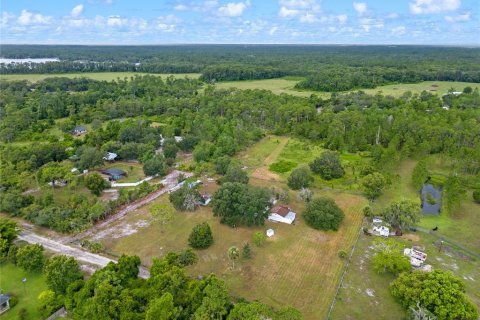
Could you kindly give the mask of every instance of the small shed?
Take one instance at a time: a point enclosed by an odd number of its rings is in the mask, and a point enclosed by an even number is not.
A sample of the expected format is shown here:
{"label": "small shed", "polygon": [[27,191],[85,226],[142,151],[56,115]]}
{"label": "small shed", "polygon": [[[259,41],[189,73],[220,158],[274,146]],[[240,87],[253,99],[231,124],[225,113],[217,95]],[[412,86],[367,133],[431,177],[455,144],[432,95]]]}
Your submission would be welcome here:
{"label": "small shed", "polygon": [[389,230],[389,228],[385,226],[373,226],[373,234],[385,237],[388,237],[390,233]]}
{"label": "small shed", "polygon": [[267,237],[271,237],[274,236],[274,230],[272,229],[268,229],[266,232]]}
{"label": "small shed", "polygon": [[275,205],[270,211],[270,213],[267,220],[284,223],[291,224],[294,222],[296,217],[296,213],[291,210],[288,206],[282,205]]}
{"label": "small shed", "polygon": [[0,294],[0,314],[2,314],[8,310],[10,309],[9,301],[11,297],[11,295],[9,294]]}

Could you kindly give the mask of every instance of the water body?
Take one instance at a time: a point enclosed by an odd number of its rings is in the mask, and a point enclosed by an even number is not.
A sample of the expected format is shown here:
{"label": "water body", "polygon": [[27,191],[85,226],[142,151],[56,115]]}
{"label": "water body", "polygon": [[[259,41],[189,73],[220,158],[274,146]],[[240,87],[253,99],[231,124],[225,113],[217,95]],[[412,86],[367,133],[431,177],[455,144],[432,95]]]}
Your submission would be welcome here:
{"label": "water body", "polygon": [[61,61],[57,58],[34,58],[18,59],[0,58],[0,65],[1,63],[6,64],[12,64],[32,63],[41,63],[52,62],[56,62]]}
{"label": "water body", "polygon": [[[439,215],[440,213],[441,206],[442,192],[441,188],[437,188],[428,182],[424,184],[424,185],[421,191],[422,213],[426,215]],[[435,198],[435,204],[432,204],[427,201],[427,196],[429,193],[434,200]]]}

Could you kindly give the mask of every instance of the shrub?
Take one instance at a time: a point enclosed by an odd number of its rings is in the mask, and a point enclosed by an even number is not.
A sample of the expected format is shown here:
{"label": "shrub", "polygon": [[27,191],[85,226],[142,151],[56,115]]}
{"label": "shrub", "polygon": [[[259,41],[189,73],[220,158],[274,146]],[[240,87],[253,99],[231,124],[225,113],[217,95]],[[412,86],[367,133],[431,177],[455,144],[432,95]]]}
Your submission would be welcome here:
{"label": "shrub", "polygon": [[40,271],[43,267],[45,260],[43,253],[44,249],[42,245],[36,244],[29,244],[19,249],[16,256],[17,260],[17,265],[21,267],[27,271]]}
{"label": "shrub", "polygon": [[257,247],[261,247],[265,243],[266,237],[266,235],[262,232],[255,232],[253,235],[253,241]]}
{"label": "shrub", "polygon": [[364,216],[368,218],[373,217],[373,212],[370,206],[366,206],[363,208],[363,212]]}
{"label": "shrub", "polygon": [[17,305],[19,301],[18,299],[19,298],[13,295],[10,298],[9,302],[10,308],[12,308]]}
{"label": "shrub", "polygon": [[342,259],[346,259],[348,255],[346,251],[342,250],[341,249],[338,253],[338,257]]}
{"label": "shrub", "polygon": [[273,163],[269,166],[269,170],[273,172],[279,173],[283,173],[287,172],[291,170],[297,166],[297,163],[291,161],[281,160],[274,163]]}
{"label": "shrub", "polygon": [[180,265],[181,266],[187,266],[192,265],[196,263],[198,259],[197,255],[191,249],[187,249],[178,253],[178,262]]}
{"label": "shrub", "polygon": [[474,190],[473,193],[473,199],[475,202],[480,204],[480,190]]}
{"label": "shrub", "polygon": [[307,188],[313,181],[314,180],[311,174],[309,169],[306,167],[302,167],[300,168],[294,169],[288,178],[287,184],[290,188],[294,190],[298,190],[302,188]]}
{"label": "shrub", "polygon": [[319,174],[323,179],[328,180],[339,178],[344,175],[344,170],[341,164],[340,158],[337,152],[329,151],[324,151],[322,154],[311,163],[310,162],[310,167],[313,172]]}
{"label": "shrub", "polygon": [[154,157],[144,162],[143,169],[145,175],[150,176],[158,175],[163,176],[165,175],[167,167],[165,161],[165,159],[161,156],[154,156]]}
{"label": "shrub", "polygon": [[437,204],[436,203],[436,200],[432,195],[431,193],[427,192],[426,196],[426,200],[428,204],[433,205]]}
{"label": "shrub", "polygon": [[374,199],[381,195],[382,191],[386,184],[386,180],[383,175],[377,172],[375,172],[365,176],[362,181],[362,185],[364,193],[365,196],[370,199]]}
{"label": "shrub", "polygon": [[306,210],[303,215],[305,220],[308,225],[315,229],[324,230],[337,230],[344,217],[343,211],[338,207],[333,199],[325,197],[321,197],[313,200],[308,205]]}
{"label": "shrub", "polygon": [[249,242],[245,243],[242,249],[242,254],[243,258],[248,259],[250,259],[252,255],[252,253],[249,243],[247,243]]}
{"label": "shrub", "polygon": [[85,185],[94,195],[99,196],[103,190],[108,188],[110,187],[110,183],[104,179],[101,175],[95,172],[86,176],[85,181]]}
{"label": "shrub", "polygon": [[208,223],[205,222],[197,225],[193,228],[188,240],[190,246],[196,249],[203,249],[207,248],[213,244],[213,238],[211,229]]}

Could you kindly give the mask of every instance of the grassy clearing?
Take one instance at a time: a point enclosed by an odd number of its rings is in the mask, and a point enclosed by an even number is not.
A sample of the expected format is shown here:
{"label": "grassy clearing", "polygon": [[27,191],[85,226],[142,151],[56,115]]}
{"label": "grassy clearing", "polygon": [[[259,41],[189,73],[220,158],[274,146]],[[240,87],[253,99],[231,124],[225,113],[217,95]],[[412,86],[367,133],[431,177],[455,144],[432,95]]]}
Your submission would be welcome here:
{"label": "grassy clearing", "polygon": [[[209,249],[198,251],[199,263],[188,268],[188,273],[193,276],[204,275],[214,272],[228,283],[232,295],[244,297],[250,300],[258,300],[278,307],[284,306],[286,301],[302,311],[306,319],[320,319],[325,317],[333,297],[344,262],[337,256],[340,250],[350,250],[360,225],[362,217],[361,210],[367,202],[363,197],[344,193],[325,190],[314,189],[315,195],[332,196],[347,215],[338,232],[323,232],[312,229],[305,225],[301,216],[305,204],[297,200],[295,192],[291,191],[289,206],[299,213],[295,225],[266,222],[265,226],[253,228],[242,227],[233,229],[219,223],[218,218],[214,217],[210,208],[203,207],[194,212],[178,212],[172,221],[161,226],[158,222],[152,222],[147,205],[117,223],[115,235],[102,240],[107,250],[116,254],[135,254],[140,256],[143,263],[149,265],[154,257],[159,257],[173,250],[180,250],[188,246],[187,241],[190,231],[197,223],[208,222],[212,229],[215,242]],[[238,156],[242,163],[250,165],[253,173],[260,168],[264,168],[276,161],[288,141],[286,137],[267,137]],[[254,253],[254,258],[248,260],[241,258],[233,271],[226,254],[228,247],[235,245],[241,248],[245,242],[250,242]],[[275,229],[275,236],[267,241],[264,247],[258,248],[252,244],[252,236],[257,231],[265,232],[269,227]],[[251,177],[251,184],[268,188],[286,189],[284,180],[274,181]],[[203,190],[211,194],[218,188],[214,182],[204,181]],[[168,196],[164,195],[154,202],[168,203]]]}
{"label": "grassy clearing", "polygon": [[[85,77],[101,81],[109,81],[133,77],[136,75],[143,76],[141,75],[146,75],[149,73],[131,72],[94,72],[92,73],[76,73],[54,74],[16,74],[0,75],[0,79],[5,80],[26,80],[32,82],[36,82],[46,79],[44,78],[58,77],[77,78],[81,77]],[[198,78],[201,74],[190,73],[192,74],[150,74],[162,77],[174,76],[176,78],[182,78],[187,77],[194,78]]]}
{"label": "grassy clearing", "polygon": [[219,82],[215,84],[215,87],[221,89],[235,88],[243,90],[256,90],[254,89],[268,90],[275,94],[290,94],[296,96],[305,97],[309,97],[313,94],[326,98],[330,97],[330,93],[317,92],[311,91],[301,91],[294,88],[294,86],[303,78],[276,78],[278,79],[255,80],[235,81]]}
{"label": "grassy clearing", "polygon": [[473,88],[480,88],[480,84],[478,83],[463,82],[443,81],[424,81],[424,82],[413,84],[395,84],[382,86],[372,89],[363,89],[361,90],[369,94],[375,94],[379,92],[385,95],[390,95],[398,97],[404,94],[405,92],[410,91],[413,93],[419,93],[425,90],[426,91],[435,94],[441,95],[447,93],[452,87],[457,91],[462,91],[465,87],[469,86]]}
{"label": "grassy clearing", "polygon": [[117,161],[117,162],[110,163],[106,163],[103,168],[104,169],[115,168],[120,169],[126,172],[127,176],[123,178],[118,180],[119,183],[137,182],[145,178],[145,175],[143,171],[143,166],[139,163],[134,163],[121,161]]}
{"label": "grassy clearing", "polygon": [[[0,287],[4,293],[10,293],[15,295],[18,299],[18,304],[1,316],[2,319],[7,320],[17,319],[17,315],[20,309],[26,308],[28,313],[28,319],[40,319],[40,316],[37,311],[38,303],[37,296],[43,291],[47,289],[43,276],[39,273],[30,273],[9,263],[0,264]],[[24,288],[22,281],[23,277],[27,279],[27,281]]]}
{"label": "grassy clearing", "polygon": [[[332,314],[332,319],[370,319],[373,313],[379,319],[405,319],[406,313],[390,294],[389,289],[390,282],[394,280],[394,276],[388,274],[382,275],[375,272],[371,266],[371,258],[373,254],[371,247],[374,237],[365,236],[361,234],[360,238],[342,287],[339,291],[339,295]],[[418,233],[404,236],[403,239],[398,238],[407,247],[414,245],[424,246],[428,256],[427,262],[435,268],[439,268],[450,271],[465,281],[467,294],[473,302],[480,306],[480,271],[480,262],[462,259],[455,252],[444,250],[440,252],[434,244],[436,238],[428,234]]]}

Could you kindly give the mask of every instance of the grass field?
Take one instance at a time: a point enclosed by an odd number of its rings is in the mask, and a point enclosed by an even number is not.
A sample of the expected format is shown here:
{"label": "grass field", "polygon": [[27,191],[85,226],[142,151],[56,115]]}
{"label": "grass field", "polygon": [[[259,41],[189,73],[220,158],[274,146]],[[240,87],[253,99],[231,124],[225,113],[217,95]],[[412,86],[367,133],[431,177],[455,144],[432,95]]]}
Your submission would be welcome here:
{"label": "grass field", "polygon": [[[41,273],[32,273],[26,272],[12,264],[8,263],[2,263],[0,266],[0,287],[4,293],[14,294],[18,299],[18,304],[1,316],[1,320],[12,320],[17,319],[17,315],[20,309],[25,308],[27,309],[28,315],[27,319],[31,319],[33,320],[40,319],[40,316],[37,311],[38,302],[37,298],[40,293],[41,292],[47,289],[44,278],[41,275]],[[22,281],[23,277],[27,279],[24,288]]]}
{"label": "grass field", "polygon": [[[293,87],[302,79],[279,78],[279,79],[256,80],[246,81],[238,81],[220,82],[215,85],[218,88],[236,88],[244,90],[251,89],[260,89],[269,90],[276,94],[280,94],[284,93],[304,97],[309,97],[312,93],[323,98],[329,98],[331,94],[327,92],[309,91],[299,91]],[[391,95],[397,97],[399,97],[408,91],[415,93],[419,93],[425,90],[432,93],[443,94],[448,92],[450,88],[454,88],[457,91],[462,91],[464,87],[469,86],[473,88],[480,88],[480,83],[440,81],[426,81],[421,83],[411,84],[395,84],[382,86],[372,89],[360,89],[363,91],[370,94],[374,94],[381,92],[385,95]],[[360,90],[351,90],[355,92]]]}
{"label": "grass field", "polygon": [[[54,74],[16,74],[0,75],[0,79],[5,80],[27,80],[31,82],[36,82],[42,80],[46,78],[55,77],[63,77],[72,78],[85,77],[101,81],[108,81],[127,78],[133,77],[136,75],[145,75],[148,73],[130,72],[97,72],[93,73],[76,73]],[[198,78],[201,74],[150,74],[163,77],[173,76],[177,78],[182,78],[187,77],[194,78]]]}
{"label": "grass field", "polygon": [[[206,250],[197,251],[199,262],[195,265],[188,268],[188,273],[193,276],[204,275],[214,272],[227,282],[232,295],[260,301],[277,307],[284,306],[286,301],[302,311],[306,319],[321,319],[325,317],[333,297],[344,262],[337,256],[340,250],[349,251],[359,228],[362,218],[361,210],[367,202],[363,197],[345,193],[314,189],[315,195],[332,196],[346,213],[346,217],[338,232],[323,232],[312,229],[305,225],[301,216],[305,204],[296,199],[295,191],[290,192],[289,206],[299,213],[295,225],[289,225],[267,222],[265,226],[253,228],[240,227],[233,229],[219,223],[218,218],[214,217],[210,208],[203,207],[194,212],[177,212],[173,220],[163,225],[152,221],[148,206],[140,209],[125,217],[115,228],[116,235],[110,234],[101,240],[109,252],[140,255],[143,263],[150,265],[152,258],[161,256],[172,250],[180,250],[186,248],[188,235],[195,224],[206,221],[212,226],[215,243]],[[288,141],[286,137],[267,137],[238,156],[241,161],[251,166],[251,172],[276,160]],[[253,259],[240,259],[233,271],[226,254],[228,247],[235,245],[241,248],[245,242],[250,242],[254,253]],[[275,236],[267,240],[265,247],[257,248],[252,243],[252,237],[255,231],[265,232],[269,227],[275,229]],[[251,178],[251,184],[268,188],[285,189],[284,180],[274,181]],[[214,182],[204,181],[203,189],[211,194],[217,187]],[[155,201],[168,203],[168,196],[164,195]]]}

